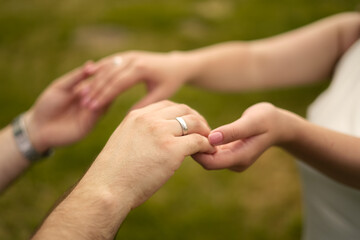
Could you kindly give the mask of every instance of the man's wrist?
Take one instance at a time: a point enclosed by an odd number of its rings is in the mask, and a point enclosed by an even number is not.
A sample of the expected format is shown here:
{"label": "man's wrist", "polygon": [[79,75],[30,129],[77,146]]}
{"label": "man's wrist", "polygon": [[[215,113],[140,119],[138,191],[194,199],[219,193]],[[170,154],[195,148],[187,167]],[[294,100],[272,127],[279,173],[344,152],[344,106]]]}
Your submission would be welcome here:
{"label": "man's wrist", "polygon": [[95,189],[107,189],[107,191],[112,197],[115,201],[121,202],[124,207],[130,210],[136,207],[137,198],[134,192],[133,184],[129,182],[130,177],[124,176],[127,172],[122,169],[117,169],[116,167],[119,163],[121,157],[118,156],[116,157],[117,161],[113,162],[115,156],[108,156],[107,153],[102,150],[82,179],[79,183],[80,187],[89,186]]}
{"label": "man's wrist", "polygon": [[38,141],[34,141],[35,137],[31,138],[29,133],[28,126],[28,125],[25,119],[28,114],[29,113],[24,113],[15,118],[12,123],[13,135],[18,148],[22,155],[27,159],[31,161],[34,161],[43,158],[47,157],[51,154],[51,150],[47,148],[40,147],[38,144],[36,149],[33,143],[38,143]]}
{"label": "man's wrist", "polygon": [[38,125],[35,120],[33,110],[30,109],[30,110],[25,113],[24,116],[24,120],[30,140],[33,146],[38,153],[43,153],[47,151],[47,150],[51,148],[46,142],[43,137],[41,133],[41,126]]}
{"label": "man's wrist", "polygon": [[98,239],[100,235],[103,239],[113,239],[120,226],[130,211],[131,210],[123,201],[113,194],[113,191],[105,186],[98,183],[101,179],[89,177],[86,174],[77,185],[49,215],[35,235],[34,239],[48,239],[56,236],[56,239]]}

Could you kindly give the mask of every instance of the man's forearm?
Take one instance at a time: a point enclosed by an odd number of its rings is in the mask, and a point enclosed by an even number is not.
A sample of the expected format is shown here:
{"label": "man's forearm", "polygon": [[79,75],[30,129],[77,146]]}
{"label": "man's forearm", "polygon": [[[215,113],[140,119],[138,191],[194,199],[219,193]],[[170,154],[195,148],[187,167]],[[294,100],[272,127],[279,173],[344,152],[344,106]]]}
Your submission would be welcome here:
{"label": "man's forearm", "polygon": [[96,160],[93,165],[78,184],[66,198],[53,210],[33,237],[33,239],[77,239],[81,240],[92,239],[113,239],[121,224],[124,220],[131,209],[131,205],[129,201],[129,194],[121,190],[121,185],[113,186],[110,183],[109,175],[103,165]]}

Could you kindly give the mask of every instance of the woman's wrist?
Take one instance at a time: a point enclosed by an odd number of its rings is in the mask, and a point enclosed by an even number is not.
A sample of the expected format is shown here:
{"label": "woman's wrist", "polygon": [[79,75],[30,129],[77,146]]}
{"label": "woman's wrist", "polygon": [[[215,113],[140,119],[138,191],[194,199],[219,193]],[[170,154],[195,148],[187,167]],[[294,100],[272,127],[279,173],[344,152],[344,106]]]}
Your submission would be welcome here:
{"label": "woman's wrist", "polygon": [[279,112],[282,116],[280,122],[279,120],[280,125],[279,126],[281,130],[281,133],[278,141],[277,144],[278,145],[285,148],[288,146],[295,145],[298,140],[301,132],[303,131],[304,123],[306,123],[306,120],[299,116],[293,113],[283,109],[279,109]]}
{"label": "woman's wrist", "polygon": [[182,76],[180,77],[182,81],[182,83],[190,83],[192,82],[199,77],[201,70],[201,66],[203,61],[201,61],[201,56],[192,51],[174,51],[169,53],[170,58],[176,62],[180,69]]}

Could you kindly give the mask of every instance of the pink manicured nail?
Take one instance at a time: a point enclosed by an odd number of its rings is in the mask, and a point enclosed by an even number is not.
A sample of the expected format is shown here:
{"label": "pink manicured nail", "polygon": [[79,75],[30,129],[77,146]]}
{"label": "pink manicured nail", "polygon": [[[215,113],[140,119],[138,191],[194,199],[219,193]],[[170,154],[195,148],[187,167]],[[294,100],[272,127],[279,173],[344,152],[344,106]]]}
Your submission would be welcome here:
{"label": "pink manicured nail", "polygon": [[215,145],[221,144],[224,138],[222,133],[220,132],[214,132],[212,133],[208,136],[208,137],[210,144]]}

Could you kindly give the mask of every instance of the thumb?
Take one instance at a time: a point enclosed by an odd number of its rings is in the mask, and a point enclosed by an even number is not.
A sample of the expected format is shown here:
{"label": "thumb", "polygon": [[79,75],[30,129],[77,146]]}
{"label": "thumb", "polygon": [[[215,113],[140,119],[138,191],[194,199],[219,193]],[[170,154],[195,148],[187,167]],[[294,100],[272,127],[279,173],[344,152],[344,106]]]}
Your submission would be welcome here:
{"label": "thumb", "polygon": [[244,116],[231,123],[217,128],[210,132],[208,137],[209,141],[212,145],[219,145],[229,143],[237,140],[244,139],[261,134],[267,131],[263,124],[257,124],[260,122],[255,120],[248,116]]}

